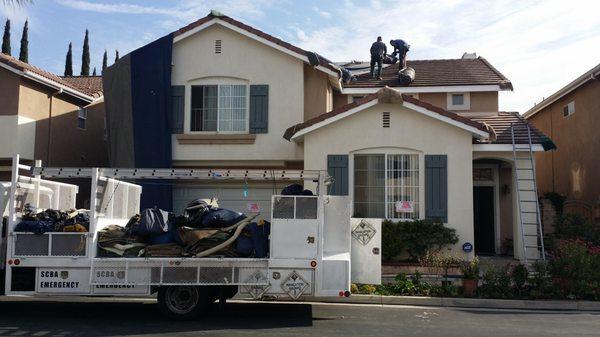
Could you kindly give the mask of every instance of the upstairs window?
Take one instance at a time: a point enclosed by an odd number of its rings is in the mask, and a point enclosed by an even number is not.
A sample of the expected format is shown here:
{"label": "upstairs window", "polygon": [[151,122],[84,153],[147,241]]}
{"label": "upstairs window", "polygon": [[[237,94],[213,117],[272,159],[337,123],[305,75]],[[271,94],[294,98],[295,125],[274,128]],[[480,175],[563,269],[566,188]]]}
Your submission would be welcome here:
{"label": "upstairs window", "polygon": [[563,107],[563,116],[566,117],[570,116],[571,115],[575,112],[575,108],[574,101],[572,101]]}
{"label": "upstairs window", "polygon": [[447,109],[450,110],[469,110],[470,108],[470,97],[469,93],[448,93],[447,96]]}
{"label": "upstairs window", "polygon": [[86,128],[87,113],[87,109],[80,107],[78,111],[77,123],[77,127],[80,129],[85,130]]}
{"label": "upstairs window", "polygon": [[191,123],[190,131],[195,132],[201,131],[208,132],[248,132],[248,116],[247,107],[248,91],[246,85],[194,85],[191,88]]}

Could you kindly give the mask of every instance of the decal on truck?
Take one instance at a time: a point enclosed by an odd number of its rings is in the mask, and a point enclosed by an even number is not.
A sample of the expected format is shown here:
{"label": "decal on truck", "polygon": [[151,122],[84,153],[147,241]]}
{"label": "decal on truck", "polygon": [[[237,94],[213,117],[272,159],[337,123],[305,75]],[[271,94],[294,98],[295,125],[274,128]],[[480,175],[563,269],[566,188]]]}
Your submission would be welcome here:
{"label": "decal on truck", "polygon": [[82,268],[75,268],[63,269],[55,268],[51,269],[43,268],[38,268],[37,287],[37,291],[41,293],[90,293],[89,278],[89,270]]}

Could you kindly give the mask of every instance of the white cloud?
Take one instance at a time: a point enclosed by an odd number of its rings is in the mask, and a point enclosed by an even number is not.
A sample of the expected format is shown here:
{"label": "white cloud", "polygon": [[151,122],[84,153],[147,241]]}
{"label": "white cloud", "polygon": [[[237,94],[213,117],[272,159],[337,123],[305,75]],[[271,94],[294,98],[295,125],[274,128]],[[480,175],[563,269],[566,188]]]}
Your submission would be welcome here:
{"label": "white cloud", "polygon": [[313,11],[314,11],[320,16],[326,19],[330,19],[331,17],[331,13],[320,9],[317,7],[313,7]]}
{"label": "white cloud", "polygon": [[500,109],[524,112],[543,97],[549,95],[600,62],[600,23],[597,19],[600,3],[596,2],[573,0],[566,6],[564,1],[554,0],[532,2],[512,1],[470,1],[462,0],[415,2],[402,3],[395,1],[374,0],[369,3],[348,1],[339,4],[331,13],[337,20],[322,23],[312,31],[307,27],[303,27],[304,36],[296,35],[296,43],[303,48],[316,51],[333,60],[342,61],[355,59],[366,60],[369,56],[369,47],[379,34],[387,41],[392,38],[403,38],[411,44],[409,59],[459,58],[465,51],[474,51],[487,59],[512,81],[515,87],[515,93],[501,93]]}

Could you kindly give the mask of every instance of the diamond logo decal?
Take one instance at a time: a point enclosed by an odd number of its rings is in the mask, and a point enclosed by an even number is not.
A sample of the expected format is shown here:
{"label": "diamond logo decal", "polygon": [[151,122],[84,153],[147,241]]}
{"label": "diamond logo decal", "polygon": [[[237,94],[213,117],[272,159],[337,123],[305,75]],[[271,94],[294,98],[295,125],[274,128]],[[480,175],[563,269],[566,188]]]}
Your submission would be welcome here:
{"label": "diamond logo decal", "polygon": [[250,283],[252,285],[246,285],[245,288],[247,292],[251,295],[253,299],[260,299],[264,295],[271,285],[269,284],[266,276],[258,270],[251,275],[246,281],[246,283]]}
{"label": "diamond logo decal", "polygon": [[367,221],[363,218],[356,227],[352,231],[352,237],[357,240],[363,245],[367,245],[371,240],[375,236],[376,232],[375,228]]}
{"label": "diamond logo decal", "polygon": [[281,283],[281,288],[293,299],[298,299],[305,291],[310,284],[304,280],[295,270]]}

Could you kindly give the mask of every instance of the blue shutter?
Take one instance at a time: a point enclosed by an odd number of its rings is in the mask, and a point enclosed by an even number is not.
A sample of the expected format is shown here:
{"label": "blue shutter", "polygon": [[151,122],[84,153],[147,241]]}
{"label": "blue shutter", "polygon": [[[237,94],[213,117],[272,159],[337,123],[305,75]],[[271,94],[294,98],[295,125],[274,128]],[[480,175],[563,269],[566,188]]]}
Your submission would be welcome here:
{"label": "blue shutter", "polygon": [[334,181],[329,187],[329,195],[348,195],[348,155],[327,155],[327,162],[328,174],[333,177]]}
{"label": "blue shutter", "polygon": [[269,89],[268,85],[250,85],[250,98],[249,121],[249,131],[251,134],[264,133],[268,133],[268,110],[269,102],[268,95]]}
{"label": "blue shutter", "polygon": [[425,197],[426,219],[438,219],[447,222],[447,206],[448,202],[447,181],[447,155],[425,155]]}
{"label": "blue shutter", "polygon": [[173,123],[172,130],[173,134],[183,134],[184,116],[185,86],[179,85],[177,86],[171,86],[172,104]]}

